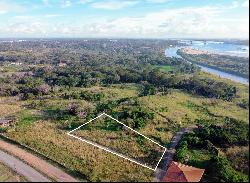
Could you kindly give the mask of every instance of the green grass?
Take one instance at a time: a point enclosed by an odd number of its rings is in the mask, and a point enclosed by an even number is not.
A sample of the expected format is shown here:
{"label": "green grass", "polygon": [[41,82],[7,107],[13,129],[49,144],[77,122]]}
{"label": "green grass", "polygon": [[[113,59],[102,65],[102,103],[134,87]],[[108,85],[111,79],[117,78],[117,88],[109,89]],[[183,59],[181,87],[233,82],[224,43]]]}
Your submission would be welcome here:
{"label": "green grass", "polygon": [[29,110],[28,109],[24,110],[18,114],[17,127],[23,127],[28,126],[39,120],[43,119],[42,115],[37,111],[33,110]]}
{"label": "green grass", "polygon": [[124,126],[111,119],[107,117],[101,117],[86,125],[76,131],[72,132],[72,134],[97,143],[104,146],[109,148],[117,152],[125,155],[128,157],[133,158],[142,163],[154,168],[159,160],[164,150],[164,149],[155,144],[144,137],[136,133],[129,129],[125,129]]}
{"label": "green grass", "polygon": [[166,72],[174,71],[176,69],[172,66],[164,65],[154,65],[153,68],[159,68],[161,71]]}
{"label": "green grass", "polygon": [[[189,94],[185,92],[178,90],[173,90],[167,95],[163,96],[159,95],[140,97],[138,100],[143,106],[147,106],[151,110],[161,114],[156,116],[157,121],[166,121],[165,118],[174,123],[181,124],[185,126],[189,125],[195,122],[196,119],[201,119],[212,120],[216,122],[221,119],[225,117],[229,117],[248,122],[249,116],[249,110],[240,108],[237,104],[237,101],[229,102],[218,99],[201,97],[196,95]],[[166,108],[168,110],[162,110],[162,108]]]}
{"label": "green grass", "polygon": [[209,162],[212,157],[211,153],[207,150],[203,149],[189,149],[187,152],[188,161],[187,164],[191,166],[193,166],[199,168],[206,169],[208,166],[210,162]]}

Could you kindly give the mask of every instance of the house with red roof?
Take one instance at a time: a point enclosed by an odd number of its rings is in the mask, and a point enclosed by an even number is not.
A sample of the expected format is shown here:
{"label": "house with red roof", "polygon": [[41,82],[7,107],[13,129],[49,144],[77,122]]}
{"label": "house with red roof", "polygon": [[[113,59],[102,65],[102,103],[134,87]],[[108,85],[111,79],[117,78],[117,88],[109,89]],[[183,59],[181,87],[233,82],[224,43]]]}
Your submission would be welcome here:
{"label": "house with red roof", "polygon": [[162,182],[199,182],[201,179],[203,175],[205,170],[203,169],[201,169],[190,166],[185,165],[178,162],[175,162],[173,160],[169,167],[164,177],[163,178]]}

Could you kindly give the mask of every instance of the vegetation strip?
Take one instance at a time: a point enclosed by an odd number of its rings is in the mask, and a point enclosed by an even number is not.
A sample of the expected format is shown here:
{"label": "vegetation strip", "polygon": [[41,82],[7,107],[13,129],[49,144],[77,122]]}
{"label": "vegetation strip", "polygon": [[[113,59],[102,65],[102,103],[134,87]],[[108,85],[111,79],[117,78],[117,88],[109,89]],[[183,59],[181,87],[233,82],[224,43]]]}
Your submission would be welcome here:
{"label": "vegetation strip", "polygon": [[0,144],[1,144],[0,148],[21,159],[27,163],[28,164],[40,171],[49,177],[56,181],[66,182],[70,181],[72,182],[76,182],[78,181],[74,178],[68,175],[61,170],[55,167],[54,167],[43,160],[11,144],[9,144],[1,140],[0,139]]}
{"label": "vegetation strip", "polygon": [[41,174],[37,171],[31,167],[24,163],[20,160],[0,150],[0,161],[6,165],[7,166],[11,168],[15,171],[24,176],[28,181],[33,182],[51,182],[48,178]]}

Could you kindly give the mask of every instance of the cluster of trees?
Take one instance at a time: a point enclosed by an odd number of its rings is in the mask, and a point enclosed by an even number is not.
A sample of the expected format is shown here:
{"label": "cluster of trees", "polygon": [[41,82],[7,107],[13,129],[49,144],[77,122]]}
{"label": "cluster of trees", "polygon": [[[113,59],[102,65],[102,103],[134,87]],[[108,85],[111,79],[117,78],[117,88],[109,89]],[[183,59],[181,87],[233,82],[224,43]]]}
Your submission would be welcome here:
{"label": "cluster of trees", "polygon": [[181,82],[179,86],[177,86],[177,87],[198,95],[205,96],[211,98],[217,98],[222,99],[227,101],[231,101],[232,99],[236,97],[237,91],[236,87],[223,82],[219,82],[215,80],[207,78],[203,78],[195,76]]}
{"label": "cluster of trees", "polygon": [[134,129],[140,129],[146,126],[149,121],[154,119],[154,113],[151,112],[147,110],[147,109],[140,106],[136,107],[124,107],[122,110],[122,111],[113,112],[113,115],[118,117],[118,119],[125,122],[125,124],[129,126]]}
{"label": "cluster of trees", "polygon": [[222,126],[216,125],[205,125],[204,127],[200,127],[195,133],[190,133],[185,135],[179,144],[178,149],[176,155],[176,159],[181,162],[185,162],[187,158],[188,150],[196,148],[201,149],[206,149],[210,152],[212,157],[209,161],[209,164],[207,168],[207,172],[210,176],[215,177],[220,181],[231,182],[240,182],[249,180],[247,176],[240,172],[236,171],[229,161],[226,156],[218,152],[220,151],[218,147],[225,148],[232,146],[249,146],[249,125],[241,121],[236,120],[231,118],[225,118],[225,122]]}
{"label": "cluster of trees", "polygon": [[102,103],[98,103],[97,107],[96,108],[96,113],[105,112],[111,114],[117,119],[124,122],[125,124],[134,129],[139,129],[145,127],[148,122],[153,120],[155,115],[147,109],[139,104],[136,100],[132,99],[128,99],[124,98],[119,100],[114,100]]}
{"label": "cluster of trees", "polygon": [[231,165],[230,161],[224,156],[216,156],[218,157],[213,157],[211,161],[213,163],[210,165],[211,170],[215,172],[212,172],[218,177],[220,181],[229,182],[248,182],[249,180],[248,176],[245,175],[235,170]]}
{"label": "cluster of trees", "polygon": [[142,85],[141,91],[140,92],[140,96],[155,95],[157,91],[155,86],[151,84],[147,83],[149,82],[144,82]]}
{"label": "cluster of trees", "polygon": [[226,117],[223,126],[212,125],[206,126],[200,129],[197,133],[198,137],[204,140],[208,140],[210,141],[217,146],[224,147],[235,145],[245,146],[249,144],[249,125],[242,121],[239,121],[235,119]]}

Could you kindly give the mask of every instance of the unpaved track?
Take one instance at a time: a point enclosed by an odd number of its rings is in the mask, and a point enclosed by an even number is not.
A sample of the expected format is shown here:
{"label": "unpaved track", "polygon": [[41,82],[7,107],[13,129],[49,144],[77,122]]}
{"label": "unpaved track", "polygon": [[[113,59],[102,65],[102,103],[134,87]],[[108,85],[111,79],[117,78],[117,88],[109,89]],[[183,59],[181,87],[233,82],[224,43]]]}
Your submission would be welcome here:
{"label": "unpaved track", "polygon": [[28,181],[33,182],[51,182],[50,180],[37,171],[33,168],[24,163],[20,160],[0,150],[0,162],[1,162],[16,172],[20,175],[24,176]]}
{"label": "unpaved track", "polygon": [[157,182],[161,182],[162,179],[165,175],[168,168],[170,164],[173,160],[174,156],[176,152],[176,148],[185,133],[193,132],[192,131],[198,126],[191,126],[189,127],[181,129],[179,132],[178,131],[172,139],[170,145],[164,155],[161,161],[161,166],[158,167],[155,173],[155,181]]}
{"label": "unpaved track", "polygon": [[14,145],[8,143],[0,139],[0,149],[1,149],[6,152],[17,157],[27,164],[34,168],[48,177],[52,180],[54,181],[61,182],[77,182],[77,180],[60,169],[50,164],[44,160],[20,148]]}

